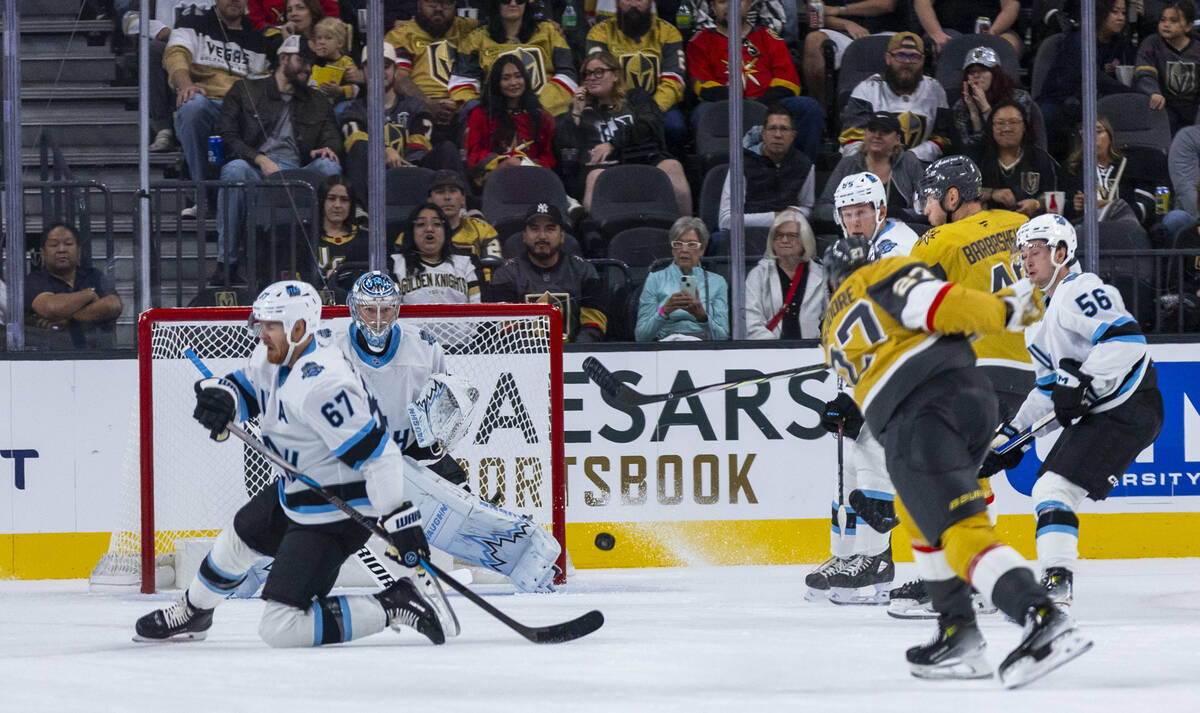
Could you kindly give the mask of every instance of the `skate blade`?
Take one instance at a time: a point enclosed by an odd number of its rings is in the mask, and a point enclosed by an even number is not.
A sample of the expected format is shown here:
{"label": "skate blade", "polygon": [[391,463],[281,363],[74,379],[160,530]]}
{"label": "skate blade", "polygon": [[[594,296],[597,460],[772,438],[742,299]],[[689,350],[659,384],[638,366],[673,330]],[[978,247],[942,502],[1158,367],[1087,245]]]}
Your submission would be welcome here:
{"label": "skate blade", "polygon": [[984,656],[979,655],[936,665],[926,665],[910,664],[910,672],[915,677],[927,680],[969,680],[988,679],[994,677],[994,672]]}
{"label": "skate blade", "polygon": [[803,597],[805,601],[818,602],[828,600],[830,596],[830,590],[826,589],[816,589],[809,586]]}
{"label": "skate blade", "polygon": [[998,612],[998,608],[992,604],[988,603],[982,596],[973,593],[972,598],[972,602],[977,615],[990,615]]}
{"label": "skate blade", "polygon": [[207,631],[202,632],[188,632],[161,639],[144,637],[135,633],[132,638],[133,642],[146,643],[184,643],[192,641],[200,641],[206,639]]}
{"label": "skate blade", "polygon": [[[1013,689],[1024,686],[1043,677],[1049,673],[1085,653],[1092,648],[1094,642],[1073,628],[1052,640],[1044,647],[1014,662],[1000,672],[1001,681],[1005,688]],[[1036,655],[1040,652],[1045,652],[1039,660]]]}
{"label": "skate blade", "polygon": [[904,620],[913,620],[936,619],[938,615],[933,610],[920,605],[909,605],[899,604],[898,600],[894,600],[888,605],[887,614],[891,617]]}
{"label": "skate blade", "polygon": [[890,600],[890,590],[891,586],[890,582],[856,588],[849,588],[831,587],[829,598],[832,603],[840,605],[887,605]]}

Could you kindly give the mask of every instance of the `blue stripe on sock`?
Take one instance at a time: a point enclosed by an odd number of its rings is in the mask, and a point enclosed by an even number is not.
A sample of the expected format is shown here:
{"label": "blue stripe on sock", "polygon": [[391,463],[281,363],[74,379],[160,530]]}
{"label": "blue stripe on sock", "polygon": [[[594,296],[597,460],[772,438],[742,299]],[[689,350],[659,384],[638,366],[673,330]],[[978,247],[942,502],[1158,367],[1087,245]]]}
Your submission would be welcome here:
{"label": "blue stripe on sock", "polygon": [[860,492],[867,497],[872,499],[890,502],[894,502],[894,494],[881,491],[860,489]]}
{"label": "blue stripe on sock", "polygon": [[1065,503],[1059,501],[1049,500],[1038,503],[1035,508],[1035,511],[1039,514],[1046,509],[1058,509],[1073,512],[1073,509]]}
{"label": "blue stripe on sock", "polygon": [[351,613],[347,597],[343,596],[336,597],[340,602],[343,624],[343,641],[351,641],[353,638],[352,632]]}
{"label": "blue stripe on sock", "polygon": [[314,617],[314,632],[313,647],[321,645],[323,638],[323,617],[322,610],[318,601],[314,600],[311,605]]}

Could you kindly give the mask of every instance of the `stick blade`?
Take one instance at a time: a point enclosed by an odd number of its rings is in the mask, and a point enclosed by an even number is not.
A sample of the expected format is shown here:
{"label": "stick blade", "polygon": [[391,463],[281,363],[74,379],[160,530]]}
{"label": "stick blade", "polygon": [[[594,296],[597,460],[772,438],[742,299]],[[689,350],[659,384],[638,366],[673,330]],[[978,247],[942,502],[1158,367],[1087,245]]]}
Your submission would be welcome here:
{"label": "stick blade", "polygon": [[597,610],[593,610],[573,620],[550,626],[533,628],[531,640],[538,644],[549,643],[561,643],[577,639],[587,635],[599,629],[604,623],[603,614]]}
{"label": "stick blade", "polygon": [[601,388],[602,391],[612,396],[616,396],[620,390],[622,385],[605,366],[598,361],[595,357],[589,356],[583,361],[583,368],[585,372],[594,383]]}

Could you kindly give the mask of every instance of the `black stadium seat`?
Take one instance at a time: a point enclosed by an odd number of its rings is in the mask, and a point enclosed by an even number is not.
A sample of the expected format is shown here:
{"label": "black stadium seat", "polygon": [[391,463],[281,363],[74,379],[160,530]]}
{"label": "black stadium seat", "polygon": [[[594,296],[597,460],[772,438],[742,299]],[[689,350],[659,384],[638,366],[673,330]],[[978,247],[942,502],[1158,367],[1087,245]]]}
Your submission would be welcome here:
{"label": "black stadium seat", "polygon": [[482,211],[486,219],[497,231],[500,236],[507,236],[523,228],[525,213],[536,203],[548,203],[558,206],[563,215],[567,216],[567,200],[565,190],[559,177],[551,170],[538,166],[518,166],[493,172],[485,184],[482,197]]}
{"label": "black stadium seat", "polygon": [[604,169],[594,184],[590,216],[599,226],[604,237],[610,239],[623,230],[635,227],[654,227],[669,228],[679,216],[671,181],[666,173],[653,166],[631,164],[619,165]]}

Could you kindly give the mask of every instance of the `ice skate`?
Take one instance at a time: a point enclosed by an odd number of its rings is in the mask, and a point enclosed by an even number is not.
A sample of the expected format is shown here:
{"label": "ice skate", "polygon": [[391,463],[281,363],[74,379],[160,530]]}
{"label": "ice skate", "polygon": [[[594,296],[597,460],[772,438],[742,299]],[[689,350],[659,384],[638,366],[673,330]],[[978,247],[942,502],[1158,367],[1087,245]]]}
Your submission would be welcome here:
{"label": "ice skate", "polygon": [[185,592],[184,597],[178,600],[168,607],[154,611],[139,618],[136,623],[134,641],[145,642],[203,640],[212,624],[213,609],[199,609],[191,605]]}
{"label": "ice skate", "polygon": [[847,605],[875,605],[888,603],[890,586],[894,578],[895,570],[890,546],[883,552],[875,556],[857,555],[849,560],[846,565],[828,577],[830,589],[830,601],[836,604]]}
{"label": "ice skate", "polygon": [[808,588],[804,596],[806,601],[821,601],[829,598],[830,592],[828,577],[843,568],[850,558],[841,558],[833,556],[806,575],[805,582]]}
{"label": "ice skate", "polygon": [[932,619],[938,616],[933,607],[931,598],[923,581],[918,579],[906,583],[890,590],[887,614],[895,618],[906,619]]}
{"label": "ice skate", "polygon": [[1062,567],[1048,567],[1044,572],[1041,579],[1041,584],[1052,601],[1063,608],[1071,607],[1073,600],[1073,573],[1069,569]]}
{"label": "ice skate", "polygon": [[923,679],[979,679],[992,677],[993,671],[985,656],[986,644],[975,622],[950,623],[940,618],[937,636],[927,644],[911,647],[906,653],[912,675]]}
{"label": "ice skate", "polygon": [[1005,659],[999,668],[1000,679],[1006,688],[1014,688],[1026,685],[1088,651],[1094,643],[1077,630],[1071,617],[1052,603],[1030,609],[1026,617],[1025,632],[1022,641]]}
{"label": "ice skate", "polygon": [[405,577],[400,579],[384,590],[375,595],[386,612],[388,626],[399,632],[405,626],[414,629],[431,640],[435,644],[444,644],[445,635],[435,608],[422,596],[410,578]]}

